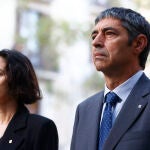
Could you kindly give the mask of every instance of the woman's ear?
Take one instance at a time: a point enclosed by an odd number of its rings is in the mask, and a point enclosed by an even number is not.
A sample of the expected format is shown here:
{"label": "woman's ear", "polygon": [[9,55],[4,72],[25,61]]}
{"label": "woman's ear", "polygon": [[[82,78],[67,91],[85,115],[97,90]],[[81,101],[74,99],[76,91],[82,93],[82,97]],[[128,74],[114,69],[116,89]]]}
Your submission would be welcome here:
{"label": "woman's ear", "polygon": [[140,53],[142,52],[147,45],[147,41],[148,43],[147,38],[144,34],[140,34],[134,39],[133,44],[133,45],[135,49],[135,53],[139,54]]}

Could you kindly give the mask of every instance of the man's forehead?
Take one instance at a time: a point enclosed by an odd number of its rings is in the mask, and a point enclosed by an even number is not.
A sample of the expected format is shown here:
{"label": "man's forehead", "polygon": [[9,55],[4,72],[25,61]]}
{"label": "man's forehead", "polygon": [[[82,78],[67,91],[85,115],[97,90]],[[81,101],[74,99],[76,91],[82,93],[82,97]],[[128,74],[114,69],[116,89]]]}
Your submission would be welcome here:
{"label": "man's forehead", "polygon": [[109,18],[111,17],[107,18],[106,18],[99,20],[97,24],[96,25],[100,24],[103,25],[108,25],[108,22],[112,24],[122,25],[121,24],[121,20],[114,18]]}
{"label": "man's forehead", "polygon": [[114,27],[118,26],[119,28],[119,26],[123,27],[122,24],[121,20],[114,18],[105,18],[100,20],[99,20],[97,24],[94,26],[93,30],[97,29],[98,28],[103,28],[110,27]]}

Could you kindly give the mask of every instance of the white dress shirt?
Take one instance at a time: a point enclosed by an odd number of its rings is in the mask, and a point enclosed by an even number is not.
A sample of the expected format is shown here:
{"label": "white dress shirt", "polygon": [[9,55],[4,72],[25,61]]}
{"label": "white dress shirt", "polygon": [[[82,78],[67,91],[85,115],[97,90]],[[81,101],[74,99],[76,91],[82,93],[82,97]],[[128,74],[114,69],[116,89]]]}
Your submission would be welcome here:
{"label": "white dress shirt", "polygon": [[[113,124],[120,111],[122,107],[130,93],[134,86],[141,76],[142,76],[143,72],[141,69],[140,71],[139,71],[123,83],[121,84],[112,91],[110,91],[107,87],[105,83],[105,87],[104,96],[109,92],[113,92],[117,94],[121,100],[121,101],[117,103],[113,111]],[[103,112],[106,105],[105,101],[103,107],[101,118],[102,121]]]}

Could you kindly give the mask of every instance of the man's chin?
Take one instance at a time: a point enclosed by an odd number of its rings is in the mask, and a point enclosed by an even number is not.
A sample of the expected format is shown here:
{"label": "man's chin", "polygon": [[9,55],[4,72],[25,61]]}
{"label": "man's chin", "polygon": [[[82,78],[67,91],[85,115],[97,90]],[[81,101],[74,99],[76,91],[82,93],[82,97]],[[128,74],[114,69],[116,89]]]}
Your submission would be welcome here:
{"label": "man's chin", "polygon": [[96,70],[100,72],[103,72],[104,73],[107,69],[103,66],[95,66]]}
{"label": "man's chin", "polygon": [[104,69],[105,65],[104,65],[100,62],[96,61],[94,64],[97,71],[102,71]]}

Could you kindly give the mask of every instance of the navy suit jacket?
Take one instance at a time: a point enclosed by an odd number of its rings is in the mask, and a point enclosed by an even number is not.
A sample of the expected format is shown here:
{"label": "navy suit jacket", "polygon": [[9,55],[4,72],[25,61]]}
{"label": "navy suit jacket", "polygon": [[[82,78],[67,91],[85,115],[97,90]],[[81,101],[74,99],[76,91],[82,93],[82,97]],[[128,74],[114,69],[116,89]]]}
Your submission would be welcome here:
{"label": "navy suit jacket", "polygon": [[21,106],[10,122],[3,136],[0,140],[0,150],[58,150],[58,136],[56,127],[53,121],[44,117],[37,115],[29,114],[29,111],[23,106]]}
{"label": "navy suit jacket", "polygon": [[[150,80],[143,74],[142,76],[136,84],[128,97],[115,121],[110,133],[104,145],[103,150],[150,150]],[[98,138],[100,119],[102,110],[104,95],[104,91],[102,91],[89,98],[77,106],[73,132],[71,146],[71,150],[98,150]]]}

